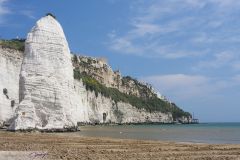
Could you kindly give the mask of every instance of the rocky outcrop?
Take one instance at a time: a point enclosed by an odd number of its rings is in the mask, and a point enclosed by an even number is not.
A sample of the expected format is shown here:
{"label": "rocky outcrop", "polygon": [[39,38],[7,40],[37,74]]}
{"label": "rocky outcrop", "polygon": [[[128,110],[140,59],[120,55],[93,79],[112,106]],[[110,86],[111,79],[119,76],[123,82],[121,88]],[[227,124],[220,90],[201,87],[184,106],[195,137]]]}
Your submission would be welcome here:
{"label": "rocky outcrop", "polygon": [[11,49],[4,48],[4,50],[0,45],[0,128],[5,122],[5,124],[10,122],[9,121],[13,116],[15,107],[18,105],[19,99],[19,86],[18,84],[19,80],[19,76],[22,60],[22,52]]}
{"label": "rocky outcrop", "polygon": [[106,59],[104,58],[96,58],[85,56],[81,56],[73,55],[73,66],[82,73],[85,73],[90,76],[97,80],[100,83],[107,87],[115,88],[119,90],[121,92],[130,95],[132,95],[143,98],[150,97],[154,96],[156,94],[151,85],[140,82],[135,79],[131,78],[130,76],[122,77],[122,76],[119,70],[113,71],[111,67],[108,64]]}
{"label": "rocky outcrop", "polygon": [[73,55],[73,64],[75,68],[79,68],[82,74],[84,72],[92,76],[99,81],[99,82],[107,87],[109,87],[118,88],[119,90],[121,77],[120,71],[113,71],[109,65],[108,64],[106,59],[104,58],[96,58],[84,56],[79,56]]}
{"label": "rocky outcrop", "polygon": [[145,122],[152,123],[157,123],[155,122],[162,123],[172,123],[173,119],[171,113],[152,112],[152,113],[149,112],[143,109],[138,109],[128,103],[120,102],[115,102],[111,99],[103,96],[100,94],[97,95],[93,92],[86,90],[85,86],[83,85],[82,81],[75,80],[75,90],[77,94],[81,100],[84,107],[82,107],[82,111],[81,116],[84,120],[80,122],[95,124],[96,122],[97,124],[102,123],[119,123],[117,124],[126,123],[147,123]]}
{"label": "rocky outcrop", "polygon": [[73,72],[70,53],[64,33],[59,23],[51,16],[46,16],[39,20],[28,35],[25,44],[25,49],[23,61],[20,74],[19,89],[19,95],[20,103],[15,112],[16,114],[13,122],[10,127],[11,130],[24,130],[29,129],[52,130],[66,130],[74,128],[77,122],[74,118],[76,106],[74,106],[74,101],[72,97],[74,95],[73,84]]}

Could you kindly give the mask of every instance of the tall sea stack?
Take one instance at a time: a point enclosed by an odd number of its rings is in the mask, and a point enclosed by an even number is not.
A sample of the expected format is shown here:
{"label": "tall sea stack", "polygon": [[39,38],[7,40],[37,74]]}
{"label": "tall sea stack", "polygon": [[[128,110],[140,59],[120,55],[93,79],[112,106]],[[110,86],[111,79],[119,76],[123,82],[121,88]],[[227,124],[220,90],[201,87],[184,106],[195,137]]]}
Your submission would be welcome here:
{"label": "tall sea stack", "polygon": [[12,130],[27,130],[31,129],[46,130],[69,130],[75,128],[77,122],[74,117],[76,106],[75,106],[72,98],[74,94],[74,90],[73,69],[71,61],[71,57],[69,47],[62,28],[60,24],[52,16],[48,15],[38,20],[36,24],[28,35],[25,44],[25,49],[23,61],[21,69],[19,85],[19,101],[20,103],[16,110],[14,119],[9,129]]}

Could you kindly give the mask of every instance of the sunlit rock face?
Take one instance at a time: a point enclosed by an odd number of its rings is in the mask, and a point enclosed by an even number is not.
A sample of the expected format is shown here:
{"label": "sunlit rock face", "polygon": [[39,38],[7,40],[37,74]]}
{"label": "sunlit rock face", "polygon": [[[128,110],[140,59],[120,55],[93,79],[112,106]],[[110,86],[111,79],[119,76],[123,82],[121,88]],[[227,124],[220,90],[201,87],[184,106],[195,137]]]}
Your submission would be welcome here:
{"label": "sunlit rock face", "polygon": [[2,48],[2,46],[0,46],[0,128],[1,126],[2,128],[3,124],[8,124],[12,117],[15,109],[18,104],[19,100],[18,101],[19,93],[19,76],[22,60],[22,53],[18,51],[12,49]]}
{"label": "sunlit rock face", "polygon": [[77,121],[77,115],[76,111],[77,107],[72,97],[74,97],[73,76],[73,70],[69,48],[61,25],[51,16],[46,16],[39,20],[28,35],[25,44],[25,49],[23,61],[20,74],[19,87],[19,99],[20,103],[15,112],[14,122],[10,126],[9,130],[25,130],[29,129],[50,130],[69,130],[75,128]]}
{"label": "sunlit rock face", "polygon": [[82,101],[77,103],[82,105],[78,107],[79,111],[79,116],[80,119],[78,120],[79,122],[95,124],[102,123],[137,123],[157,123],[155,122],[162,123],[169,123],[173,122],[172,114],[170,113],[152,112],[150,113],[143,109],[138,109],[130,104],[121,102],[116,103],[112,99],[102,96],[100,93],[96,96],[95,92],[87,91],[85,87],[82,82],[82,81],[75,80],[75,88],[78,98],[75,100],[80,100]]}

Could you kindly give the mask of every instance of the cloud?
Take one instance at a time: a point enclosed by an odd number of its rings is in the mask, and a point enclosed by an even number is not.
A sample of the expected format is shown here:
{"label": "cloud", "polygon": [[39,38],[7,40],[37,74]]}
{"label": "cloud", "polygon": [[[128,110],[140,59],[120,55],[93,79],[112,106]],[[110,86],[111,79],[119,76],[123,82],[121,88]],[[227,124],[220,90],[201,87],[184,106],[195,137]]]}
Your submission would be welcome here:
{"label": "cloud", "polygon": [[35,15],[34,17],[34,12],[31,10],[22,10],[24,11],[20,11],[20,15],[21,14],[31,19],[36,19]]}
{"label": "cloud", "polygon": [[24,8],[26,7],[26,6],[23,8],[16,10],[12,10],[7,4],[11,1],[9,0],[0,0],[0,25],[13,24],[8,22],[7,21],[6,16],[9,14],[15,15],[13,14],[21,15],[25,16],[31,19],[35,19],[34,12],[32,10]]}
{"label": "cloud", "polygon": [[197,65],[193,67],[193,70],[199,71],[205,69],[220,69],[224,68],[226,71],[226,69],[235,71],[239,71],[240,69],[240,56],[237,51],[235,52],[221,52],[214,55],[212,59],[209,59],[198,62],[198,64]]}
{"label": "cloud", "polygon": [[233,79],[235,82],[240,84],[240,73],[239,75],[235,75],[233,78]]}
{"label": "cloud", "polygon": [[240,70],[240,60],[236,61],[232,64],[232,66],[233,68],[238,71]]}
{"label": "cloud", "polygon": [[209,90],[208,85],[210,83],[210,79],[204,76],[196,75],[175,74],[174,74],[170,75],[158,75],[150,76],[143,79],[146,81],[152,84],[161,92],[170,96],[170,95],[175,97],[184,98],[182,99],[189,98],[190,98],[202,95],[206,90],[206,89]]}
{"label": "cloud", "polygon": [[222,52],[214,55],[214,59],[213,60],[201,61],[200,60],[199,64],[195,67],[199,69],[206,68],[218,68],[227,66],[231,64],[233,60],[234,61],[235,61],[235,57],[237,57],[233,54],[228,52]]}
{"label": "cloud", "polygon": [[217,4],[220,9],[219,10],[223,12],[224,11],[231,9],[235,9],[239,7],[240,3],[239,1],[235,0],[209,0],[209,2],[214,3],[216,6]]}
{"label": "cloud", "polygon": [[234,48],[235,50],[239,46],[233,46],[229,43],[235,43],[239,42],[240,37],[237,36],[240,30],[240,23],[235,22],[238,17],[236,16],[240,14],[239,8],[240,6],[240,2],[233,0],[226,1],[222,0],[204,0],[206,1],[198,0],[164,0],[160,1],[156,0],[151,0],[147,1],[138,1],[132,4],[131,10],[133,13],[128,23],[130,26],[127,30],[114,32],[114,36],[110,36],[108,46],[110,50],[117,53],[130,54],[146,57],[171,58],[171,59],[191,57],[201,57],[207,54],[215,54],[218,52],[214,46],[221,46],[220,48],[225,47],[225,50],[230,52]]}
{"label": "cloud", "polygon": [[[163,31],[163,30],[159,25],[146,23],[136,23],[135,25],[134,23],[135,29],[129,34],[140,36],[138,37],[144,36],[148,34],[151,34],[149,35],[153,34],[158,33]],[[164,32],[168,31],[165,29],[164,29]]]}
{"label": "cloud", "polygon": [[184,100],[182,101],[197,99],[198,101],[201,99],[206,99],[215,97],[224,96],[224,92],[227,90],[240,85],[240,76],[238,75],[224,79],[220,79],[212,77],[209,77],[201,75],[197,75],[177,74],[171,74],[167,75],[157,75],[146,77],[141,80],[143,80],[151,84],[158,90],[162,93],[164,93],[167,97],[172,98],[179,100]]}
{"label": "cloud", "polygon": [[0,15],[3,15],[8,13],[11,11],[5,6],[4,5],[5,2],[6,4],[7,0],[6,0],[0,0]]}
{"label": "cloud", "polygon": [[0,0],[0,24],[2,24],[6,21],[5,20],[4,16],[11,13],[10,9],[5,5],[8,1],[9,0]]}

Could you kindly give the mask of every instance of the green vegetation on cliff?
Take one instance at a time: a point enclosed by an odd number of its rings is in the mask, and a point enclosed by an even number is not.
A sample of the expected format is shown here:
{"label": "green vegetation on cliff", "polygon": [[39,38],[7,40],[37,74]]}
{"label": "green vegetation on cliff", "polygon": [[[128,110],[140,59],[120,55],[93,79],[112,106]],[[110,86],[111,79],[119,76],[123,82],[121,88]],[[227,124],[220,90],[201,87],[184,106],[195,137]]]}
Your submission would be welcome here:
{"label": "green vegetation on cliff", "polygon": [[2,48],[6,48],[18,50],[20,51],[24,51],[24,45],[25,39],[12,39],[10,40],[0,40],[0,46],[2,46]]}
{"label": "green vegetation on cliff", "polygon": [[148,111],[149,112],[159,111],[165,113],[171,112],[173,116],[174,120],[180,117],[185,116],[191,116],[189,112],[185,112],[174,104],[162,100],[157,97],[156,95],[151,97],[141,98],[138,97],[133,95],[129,95],[121,92],[118,89],[114,88],[107,87],[101,84],[95,79],[91,77],[85,73],[80,73],[80,71],[76,69],[74,69],[74,78],[79,80],[81,79],[86,87],[87,90],[94,91],[97,97],[99,93],[104,96],[112,99],[116,103],[121,101],[127,103],[129,103],[139,109],[144,109]]}

